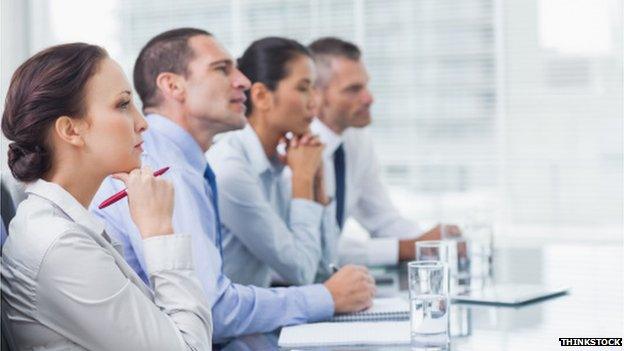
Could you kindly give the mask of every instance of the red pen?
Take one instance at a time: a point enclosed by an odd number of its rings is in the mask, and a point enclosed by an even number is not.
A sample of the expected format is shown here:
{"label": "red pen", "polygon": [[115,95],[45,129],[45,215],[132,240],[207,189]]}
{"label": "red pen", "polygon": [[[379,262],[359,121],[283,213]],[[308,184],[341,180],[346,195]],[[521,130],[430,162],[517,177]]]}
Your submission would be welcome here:
{"label": "red pen", "polygon": [[[106,208],[107,207],[126,197],[128,195],[126,189],[124,189],[113,195],[101,203],[98,207],[100,209]],[[153,173],[154,176],[157,177],[165,173],[171,167],[165,167],[163,168],[158,170]]]}

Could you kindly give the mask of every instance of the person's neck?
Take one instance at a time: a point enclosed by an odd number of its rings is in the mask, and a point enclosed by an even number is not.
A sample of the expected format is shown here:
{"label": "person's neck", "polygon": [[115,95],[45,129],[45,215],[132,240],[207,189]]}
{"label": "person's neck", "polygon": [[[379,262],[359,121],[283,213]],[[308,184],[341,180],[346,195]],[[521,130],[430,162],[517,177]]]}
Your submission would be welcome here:
{"label": "person's neck", "polygon": [[320,121],[331,130],[335,133],[340,136],[347,129],[330,119],[320,114],[318,117],[319,121]]}
{"label": "person's neck", "polygon": [[149,108],[144,111],[146,115],[151,113],[160,115],[170,120],[178,125],[190,134],[198,144],[204,153],[209,149],[213,142],[214,136],[219,133],[219,131],[213,130],[210,124],[203,122],[199,119],[190,116],[183,111],[163,108]]}
{"label": "person's neck", "polygon": [[273,158],[277,153],[277,146],[279,142],[283,135],[276,131],[271,129],[264,120],[266,119],[260,118],[256,115],[252,114],[248,119],[249,124],[253,128],[257,135],[268,158]]}
{"label": "person's neck", "polygon": [[72,166],[58,167],[51,169],[42,179],[54,183],[60,186],[69,193],[87,210],[91,202],[96,193],[106,176],[105,174],[99,174],[93,171],[96,167],[89,166],[78,169],[75,165],[86,165],[78,160],[63,162],[63,164]]}

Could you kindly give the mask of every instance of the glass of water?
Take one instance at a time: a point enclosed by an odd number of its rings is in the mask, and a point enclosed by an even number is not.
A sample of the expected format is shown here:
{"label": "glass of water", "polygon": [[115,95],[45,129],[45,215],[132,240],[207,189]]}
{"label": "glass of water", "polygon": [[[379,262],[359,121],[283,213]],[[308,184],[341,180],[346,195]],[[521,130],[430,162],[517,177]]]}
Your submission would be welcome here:
{"label": "glass of water", "polygon": [[412,347],[446,347],[450,344],[449,323],[450,302],[449,297],[449,278],[447,264],[441,261],[413,261],[408,264],[408,278],[410,302],[411,342]]}
{"label": "glass of water", "polygon": [[429,241],[417,241],[415,244],[415,257],[417,261],[437,261],[448,262],[448,247],[446,242],[442,241],[434,240]]}

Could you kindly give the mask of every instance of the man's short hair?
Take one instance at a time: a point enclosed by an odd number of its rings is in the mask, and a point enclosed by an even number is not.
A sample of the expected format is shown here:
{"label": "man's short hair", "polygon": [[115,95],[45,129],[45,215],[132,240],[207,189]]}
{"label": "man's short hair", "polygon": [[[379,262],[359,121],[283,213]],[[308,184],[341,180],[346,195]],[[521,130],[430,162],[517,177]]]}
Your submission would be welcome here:
{"label": "man's short hair", "polygon": [[323,37],[312,42],[308,47],[312,54],[317,67],[318,75],[317,86],[326,86],[330,78],[331,64],[332,59],[340,57],[355,61],[359,61],[361,56],[361,52],[357,45],[347,41],[334,37]]}
{"label": "man's short hair", "polygon": [[169,72],[185,76],[185,78],[188,74],[188,64],[194,58],[194,53],[188,42],[189,38],[199,35],[213,36],[208,32],[202,29],[190,28],[178,28],[161,33],[150,40],[141,50],[134,65],[133,78],[135,88],[143,104],[143,111],[147,108],[156,106],[161,103],[161,97],[156,82],[158,75],[165,72]]}

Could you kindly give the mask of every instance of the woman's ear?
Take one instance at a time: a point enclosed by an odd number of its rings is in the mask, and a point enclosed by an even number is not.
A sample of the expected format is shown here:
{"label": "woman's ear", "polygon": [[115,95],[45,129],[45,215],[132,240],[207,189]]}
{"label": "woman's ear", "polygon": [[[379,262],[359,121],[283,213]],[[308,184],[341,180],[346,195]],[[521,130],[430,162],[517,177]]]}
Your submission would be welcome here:
{"label": "woman's ear", "polygon": [[257,82],[253,83],[250,89],[250,96],[253,108],[253,109],[261,111],[265,111],[269,109],[273,106],[273,94],[267,87],[264,83]]}
{"label": "woman's ear", "polygon": [[73,146],[84,146],[85,142],[85,134],[88,129],[88,123],[85,118],[74,119],[67,116],[61,116],[55,121],[53,130],[57,137]]}
{"label": "woman's ear", "polygon": [[164,97],[173,99],[180,102],[183,102],[185,98],[185,79],[181,76],[177,74],[169,72],[163,72],[158,75],[156,79],[156,84],[160,92]]}

